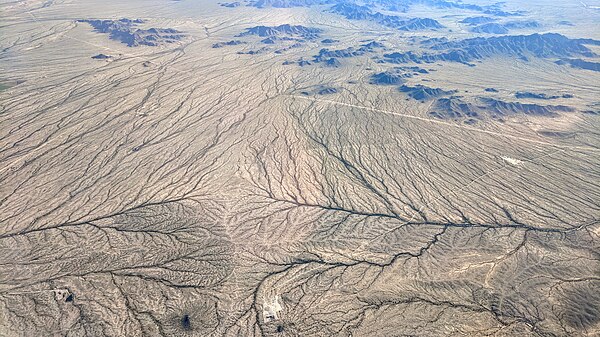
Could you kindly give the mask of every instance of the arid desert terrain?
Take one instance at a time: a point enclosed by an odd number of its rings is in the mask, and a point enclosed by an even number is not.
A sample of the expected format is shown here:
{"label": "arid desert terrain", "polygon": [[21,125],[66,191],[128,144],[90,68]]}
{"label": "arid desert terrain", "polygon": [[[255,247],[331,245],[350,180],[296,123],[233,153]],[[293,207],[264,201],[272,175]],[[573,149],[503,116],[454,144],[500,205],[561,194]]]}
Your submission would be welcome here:
{"label": "arid desert terrain", "polygon": [[600,336],[600,1],[548,0],[463,0],[251,0],[223,2],[216,0],[0,0],[0,337],[291,336],[391,337],[484,336]]}

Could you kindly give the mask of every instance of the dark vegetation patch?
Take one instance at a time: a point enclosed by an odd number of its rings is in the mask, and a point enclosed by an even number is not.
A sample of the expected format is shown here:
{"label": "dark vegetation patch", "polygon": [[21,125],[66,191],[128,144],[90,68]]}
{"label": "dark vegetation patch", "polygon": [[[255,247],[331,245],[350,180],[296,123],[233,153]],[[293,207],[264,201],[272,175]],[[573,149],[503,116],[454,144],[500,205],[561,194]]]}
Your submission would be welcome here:
{"label": "dark vegetation patch", "polygon": [[207,336],[214,335],[215,330],[219,323],[219,319],[216,307],[213,301],[201,299],[195,303],[190,305],[184,304],[166,317],[163,325],[164,335],[173,336]]}
{"label": "dark vegetation patch", "polygon": [[192,330],[192,326],[191,322],[190,317],[188,314],[184,314],[181,319],[181,326],[183,330],[188,331]]}

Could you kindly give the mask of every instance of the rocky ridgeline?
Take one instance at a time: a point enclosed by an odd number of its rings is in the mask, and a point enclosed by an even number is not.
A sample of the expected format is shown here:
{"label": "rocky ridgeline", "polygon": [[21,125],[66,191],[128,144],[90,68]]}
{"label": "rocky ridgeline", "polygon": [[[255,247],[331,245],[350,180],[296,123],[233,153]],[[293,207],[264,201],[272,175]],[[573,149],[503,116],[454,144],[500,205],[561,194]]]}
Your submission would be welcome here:
{"label": "rocky ridgeline", "polygon": [[[479,25],[469,24],[473,26],[469,31],[477,33],[496,34],[507,34],[510,30],[515,29],[534,29],[542,27],[537,21],[509,21],[511,22],[501,23],[492,22],[484,23]],[[470,20],[475,21],[483,20],[483,17],[479,17],[482,19],[476,20]],[[462,21],[461,22],[465,21],[466,19]]]}
{"label": "rocky ridgeline", "polygon": [[407,85],[403,85],[398,89],[402,92],[406,93],[410,97],[416,100],[424,101],[432,99],[437,97],[449,95],[453,94],[457,92],[456,90],[445,90],[438,88],[432,88],[422,85],[409,86]]}
{"label": "rocky ridgeline", "polygon": [[428,70],[418,67],[396,67],[393,69],[391,69],[384,72],[377,73],[372,75],[370,83],[378,85],[392,85],[403,84],[407,78],[410,78],[424,74],[428,74],[430,72]]}
{"label": "rocky ridgeline", "polygon": [[125,18],[117,20],[79,20],[79,22],[84,22],[90,24],[97,32],[109,34],[110,39],[119,41],[131,47],[143,45],[148,46],[158,46],[167,43],[173,43],[180,40],[185,36],[182,32],[169,28],[154,28],[144,29],[136,28],[137,24],[145,23],[140,19],[133,20]]}
{"label": "rocky ridgeline", "polygon": [[322,32],[322,30],[317,28],[306,27],[301,25],[296,25],[285,24],[277,26],[257,26],[246,29],[246,31],[238,35],[240,37],[251,35],[255,35],[260,37],[273,38],[283,38],[292,36],[310,40],[318,38]]}
{"label": "rocky ridgeline", "polygon": [[412,51],[384,54],[384,61],[391,63],[405,63],[409,62],[420,63],[432,63],[440,61],[457,62],[468,64],[473,61],[496,56],[502,56],[519,58],[525,60],[532,56],[540,58],[564,58],[574,56],[597,57],[585,44],[596,43],[595,39],[591,41],[575,39],[570,39],[562,35],[553,33],[539,34],[513,36],[491,37],[487,38],[481,37],[455,41],[448,41],[444,39],[430,39],[423,42],[423,46],[433,52],[417,53]]}
{"label": "rocky ridgeline", "polygon": [[445,27],[438,22],[439,21],[427,18],[405,18],[393,15],[388,15],[377,12],[373,12],[369,7],[350,3],[339,3],[330,9],[331,12],[341,15],[350,20],[367,20],[375,22],[384,26],[404,31],[408,31],[430,29],[439,29]]}
{"label": "rocky ridgeline", "polygon": [[543,93],[528,92],[524,91],[520,91],[515,93],[515,97],[519,99],[531,99],[548,100],[552,100],[561,98],[566,99],[575,97],[571,94],[554,95],[550,95]]}
{"label": "rocky ridgeline", "polygon": [[429,110],[429,114],[434,117],[440,119],[462,120],[468,124],[473,124],[487,116],[496,119],[501,119],[506,116],[522,114],[526,115],[535,116],[555,117],[560,112],[575,112],[574,108],[562,105],[550,105],[528,104],[517,102],[507,102],[488,97],[479,97],[474,99],[474,101],[467,101],[459,96],[451,96],[437,99]]}
{"label": "rocky ridgeline", "polygon": [[232,46],[236,45],[245,44],[245,42],[238,40],[232,40],[230,41],[215,43],[212,45],[212,48],[221,48],[227,46]]}

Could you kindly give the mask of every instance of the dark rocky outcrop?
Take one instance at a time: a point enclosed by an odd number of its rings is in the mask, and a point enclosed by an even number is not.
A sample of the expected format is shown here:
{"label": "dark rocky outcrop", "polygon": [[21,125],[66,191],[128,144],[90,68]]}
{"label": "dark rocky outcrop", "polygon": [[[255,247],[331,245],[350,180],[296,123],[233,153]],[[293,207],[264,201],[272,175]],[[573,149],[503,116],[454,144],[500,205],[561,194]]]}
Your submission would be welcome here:
{"label": "dark rocky outcrop", "polygon": [[265,48],[261,48],[256,50],[242,51],[238,51],[237,54],[244,55],[254,55],[262,53],[268,50]]}
{"label": "dark rocky outcrop", "polygon": [[358,48],[350,47],[344,49],[332,50],[325,48],[321,49],[317,55],[313,56],[314,62],[327,62],[325,61],[335,62],[329,60],[333,59],[344,58],[348,58],[362,55],[373,52],[377,49],[385,47],[381,43],[374,41],[370,42],[362,45]]}
{"label": "dark rocky outcrop", "polygon": [[536,21],[530,20],[528,21],[511,21],[504,24],[503,26],[508,29],[525,29],[540,28],[541,24]]}
{"label": "dark rocky outcrop", "polygon": [[230,2],[226,3],[219,3],[220,6],[224,7],[233,8],[238,7],[242,4],[239,2]]}
{"label": "dark rocky outcrop", "polygon": [[138,24],[145,23],[140,19],[133,20],[124,18],[119,20],[79,20],[79,22],[84,22],[90,24],[97,32],[109,34],[110,39],[119,41],[131,47],[143,45],[150,46],[156,46],[167,43],[173,43],[185,37],[181,32],[174,29],[166,28],[167,29],[157,28],[141,29],[134,27]]}
{"label": "dark rocky outcrop", "polygon": [[497,89],[493,88],[485,88],[484,91],[486,92],[490,92],[495,93],[500,92]]}
{"label": "dark rocky outcrop", "polygon": [[304,90],[299,93],[307,96],[312,95],[329,95],[334,94],[338,92],[338,89],[334,87],[326,85],[319,85],[312,87]]}
{"label": "dark rocky outcrop", "polygon": [[387,71],[372,75],[370,83],[380,85],[395,85],[403,83],[407,77],[412,77],[412,75],[398,72],[391,71]]}
{"label": "dark rocky outcrop", "polygon": [[574,68],[575,68],[600,72],[600,63],[587,61],[582,59],[562,59],[557,61],[554,63],[561,65],[569,65]]}
{"label": "dark rocky outcrop", "polygon": [[494,22],[485,23],[471,28],[470,31],[477,33],[498,34],[506,34],[512,29],[529,29],[538,28],[542,26],[536,21],[511,21],[503,24]]}
{"label": "dark rocky outcrop", "polygon": [[368,51],[360,48],[356,49],[352,47],[348,47],[348,48],[336,50],[330,50],[326,48],[321,49],[318,54],[313,57],[315,62],[321,62],[328,59],[333,58],[346,58],[358,56],[363,55]]}
{"label": "dark rocky outcrop", "polygon": [[429,113],[431,116],[441,119],[454,119],[465,118],[470,117],[479,119],[479,114],[476,110],[476,108],[473,104],[465,102],[459,97],[451,97],[449,98],[442,98],[437,100],[431,107]]}
{"label": "dark rocky outcrop", "polygon": [[328,67],[334,67],[336,68],[341,66],[341,65],[340,61],[335,58],[330,58],[324,61],[324,65]]}
{"label": "dark rocky outcrop", "polygon": [[396,67],[395,69],[401,70],[404,71],[408,71],[413,72],[413,75],[426,74],[430,73],[429,72],[428,70],[415,66],[411,66],[413,67]]}
{"label": "dark rocky outcrop", "polygon": [[445,27],[434,19],[424,18],[405,18],[397,16],[384,14],[377,12],[373,12],[369,7],[359,5],[352,3],[347,3],[343,2],[333,6],[330,10],[333,13],[339,14],[351,20],[369,20],[380,24],[384,26],[404,31],[408,31],[428,29],[437,29]]}
{"label": "dark rocky outcrop", "polygon": [[311,65],[312,63],[310,61],[304,60],[300,60],[296,63],[298,63],[298,65],[302,67]]}
{"label": "dark rocky outcrop", "polygon": [[404,83],[405,79],[420,75],[429,73],[428,71],[419,67],[396,67],[396,68],[383,72],[377,73],[372,75],[370,83],[378,85],[393,85],[400,84]]}
{"label": "dark rocky outcrop", "polygon": [[91,57],[93,59],[108,59],[112,58],[112,56],[106,55],[101,53]]}
{"label": "dark rocky outcrop", "polygon": [[261,37],[272,37],[291,36],[300,37],[306,39],[313,39],[318,38],[322,30],[317,28],[306,27],[301,25],[296,25],[285,24],[277,26],[257,26],[246,29],[246,31],[237,36],[243,37],[241,36],[255,35]]}
{"label": "dark rocky outcrop", "polygon": [[548,95],[544,93],[524,92],[515,92],[515,97],[519,99],[536,99],[549,100],[563,98],[572,98],[573,96],[572,94],[554,95]]}
{"label": "dark rocky outcrop", "polygon": [[402,92],[407,93],[409,97],[414,98],[412,99],[423,101],[442,96],[451,95],[457,92],[456,90],[451,90],[447,91],[439,88],[431,88],[423,85],[419,85],[411,86],[403,85],[398,89]]}
{"label": "dark rocky outcrop", "polygon": [[385,48],[385,44],[384,46],[382,43],[375,41],[371,41],[360,46],[363,48],[370,51],[373,51],[374,49]]}
{"label": "dark rocky outcrop", "polygon": [[574,108],[562,105],[549,105],[527,104],[516,102],[507,102],[487,97],[480,97],[471,102],[465,100],[461,97],[457,96],[453,96],[448,98],[440,98],[432,104],[429,114],[437,118],[444,119],[482,119],[484,115],[497,119],[507,116],[523,114],[526,115],[552,117],[557,116],[559,112],[575,112]]}
{"label": "dark rocky outcrop", "polygon": [[498,23],[488,23],[482,25],[476,26],[470,29],[471,32],[479,33],[496,34],[506,34],[508,33],[508,29],[503,25]]}
{"label": "dark rocky outcrop", "polygon": [[570,39],[563,35],[555,33],[547,33],[545,34],[537,34],[482,38],[477,38],[441,43],[431,46],[431,49],[436,50],[458,49],[466,51],[475,59],[493,55],[521,56],[525,54],[531,54],[537,57],[559,57],[569,55],[573,55],[596,56],[581,41],[574,39]]}
{"label": "dark rocky outcrop", "polygon": [[369,7],[355,4],[353,3],[340,3],[331,7],[330,12],[335,13],[341,15],[350,20],[371,20],[373,16],[373,12]]}
{"label": "dark rocky outcrop", "polygon": [[317,92],[317,94],[321,95],[325,95],[334,94],[338,92],[339,91],[335,88],[331,87],[321,87]]}
{"label": "dark rocky outcrop", "polygon": [[245,44],[245,42],[238,40],[230,40],[232,41],[222,42],[216,43],[212,45],[212,48],[220,48],[226,46],[232,46],[236,45]]}
{"label": "dark rocky outcrop", "polygon": [[480,100],[484,105],[487,108],[498,115],[503,115],[518,114],[520,113],[528,115],[545,116],[555,116],[557,112],[572,112],[576,110],[574,108],[562,105],[550,105],[526,104],[518,102],[507,102],[485,97],[487,98],[480,98]]}

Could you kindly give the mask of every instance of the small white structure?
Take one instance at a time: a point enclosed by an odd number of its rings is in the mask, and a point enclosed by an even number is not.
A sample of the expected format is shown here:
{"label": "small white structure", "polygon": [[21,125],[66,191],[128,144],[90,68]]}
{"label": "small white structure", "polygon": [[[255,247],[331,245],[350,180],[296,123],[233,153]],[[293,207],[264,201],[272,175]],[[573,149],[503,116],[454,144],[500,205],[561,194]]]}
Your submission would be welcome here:
{"label": "small white structure", "polygon": [[509,157],[507,157],[503,156],[502,159],[508,163],[515,166],[519,166],[523,164],[524,162],[520,160]]}
{"label": "small white structure", "polygon": [[271,299],[266,298],[263,302],[263,319],[265,323],[271,322],[279,319],[278,311],[284,310],[283,309],[279,302],[279,295],[276,295]]}

